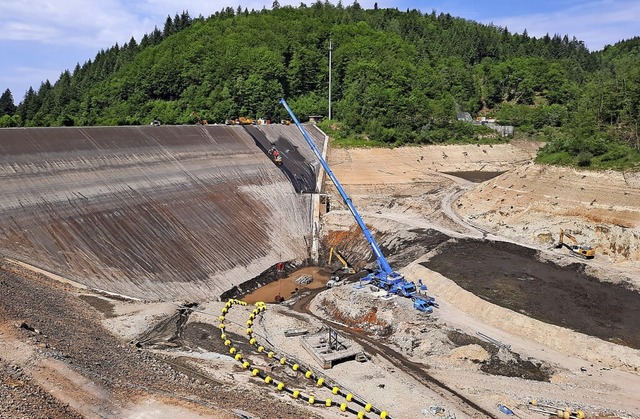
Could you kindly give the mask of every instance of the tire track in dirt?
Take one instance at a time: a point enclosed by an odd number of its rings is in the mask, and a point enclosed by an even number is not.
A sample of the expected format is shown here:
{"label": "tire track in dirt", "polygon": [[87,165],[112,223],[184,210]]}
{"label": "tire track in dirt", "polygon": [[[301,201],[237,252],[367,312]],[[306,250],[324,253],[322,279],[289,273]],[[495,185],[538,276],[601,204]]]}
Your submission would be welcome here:
{"label": "tire track in dirt", "polygon": [[[387,346],[381,345],[378,340],[370,337],[363,333],[357,332],[346,326],[334,323],[333,322],[332,327],[341,331],[362,346],[367,353],[373,354],[382,357],[436,393],[455,404],[466,414],[473,418],[494,417],[496,416],[489,412],[466,397],[451,388],[441,381],[428,374],[420,364],[411,361],[407,359],[400,353]],[[313,299],[322,289],[311,291],[293,304],[292,310],[310,315],[319,320],[324,321],[309,310],[310,303]]]}

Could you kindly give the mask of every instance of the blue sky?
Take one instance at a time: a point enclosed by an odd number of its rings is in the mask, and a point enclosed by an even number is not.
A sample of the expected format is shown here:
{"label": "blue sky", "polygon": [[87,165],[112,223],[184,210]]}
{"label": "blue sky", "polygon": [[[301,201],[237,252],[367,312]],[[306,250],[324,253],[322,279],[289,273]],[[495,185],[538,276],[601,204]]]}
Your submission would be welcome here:
{"label": "blue sky", "polygon": [[[157,26],[161,30],[167,17],[187,9],[192,17],[207,16],[226,7],[255,9],[270,8],[274,0],[221,1],[201,0],[103,0],[99,2],[86,0],[0,0],[0,92],[10,89],[16,103],[20,102],[30,86],[37,90],[42,82],[47,79],[54,83],[65,69],[73,70],[75,65],[93,59],[99,50],[129,41],[132,36],[138,41]],[[522,33],[525,28],[529,35],[539,37],[547,33],[573,36],[582,41],[592,51],[600,50],[606,45],[640,35],[640,0],[486,0],[482,1],[460,0],[425,1],[413,0],[378,0],[379,8],[418,9],[427,13],[432,11],[448,13],[454,16],[507,28],[512,32]],[[359,4],[364,8],[372,8],[376,1],[360,0]],[[299,5],[301,1],[278,0],[281,5]],[[344,5],[353,4],[352,0],[343,0]],[[316,1],[302,1],[308,5]],[[334,5],[338,0],[330,0]]]}

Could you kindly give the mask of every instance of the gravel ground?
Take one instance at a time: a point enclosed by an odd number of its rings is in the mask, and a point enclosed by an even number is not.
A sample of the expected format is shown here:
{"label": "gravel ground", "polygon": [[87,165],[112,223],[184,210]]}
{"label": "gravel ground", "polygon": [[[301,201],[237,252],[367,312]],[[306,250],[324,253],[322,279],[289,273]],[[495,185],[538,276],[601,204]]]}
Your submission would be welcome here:
{"label": "gravel ground", "polygon": [[[257,389],[240,388],[232,381],[211,383],[183,368],[172,367],[173,358],[139,349],[109,333],[101,324],[103,316],[76,296],[71,289],[66,289],[38,275],[3,265],[0,271],[0,321],[2,336],[0,370],[7,371],[0,382],[0,418],[30,418],[47,417],[60,418],[89,417],[165,417],[156,415],[144,416],[165,405],[168,411],[186,409],[190,412],[199,412],[206,417],[235,417],[234,410],[249,412],[248,417],[281,418],[311,417],[310,413],[297,406],[272,399]],[[69,400],[68,405],[55,399],[50,393],[56,393],[58,399]],[[33,351],[25,355],[25,345]]]}
{"label": "gravel ground", "polygon": [[67,404],[62,403],[35,383],[30,374],[26,373],[22,367],[8,363],[0,358],[0,375],[2,378],[0,381],[0,417],[5,418],[37,418],[41,417],[52,418],[65,418],[74,419],[84,417],[75,411]]}

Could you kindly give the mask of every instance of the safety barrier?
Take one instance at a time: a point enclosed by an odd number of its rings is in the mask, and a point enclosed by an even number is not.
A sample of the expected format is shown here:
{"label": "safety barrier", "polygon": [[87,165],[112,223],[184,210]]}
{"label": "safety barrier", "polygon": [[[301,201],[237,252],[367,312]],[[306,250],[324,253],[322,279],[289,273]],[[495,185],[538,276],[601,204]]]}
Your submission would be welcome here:
{"label": "safety barrier", "polygon": [[365,401],[361,398],[351,393],[344,392],[339,386],[328,382],[326,378],[318,375],[309,368],[285,356],[278,356],[272,348],[267,348],[259,343],[255,337],[252,327],[254,321],[258,315],[267,309],[266,303],[262,302],[255,303],[255,308],[251,313],[246,323],[247,327],[245,331],[250,345],[254,346],[258,353],[264,354],[270,359],[277,359],[281,365],[288,365],[294,371],[302,373],[304,377],[315,382],[318,387],[324,387],[330,390],[332,394],[341,396],[348,402],[352,402],[363,408],[363,410],[354,409],[346,403],[337,403],[329,397],[323,402],[312,395],[305,395],[300,390],[288,388],[284,382],[278,381],[262,370],[251,365],[235,347],[225,332],[226,327],[225,320],[230,308],[235,304],[247,307],[247,302],[230,298],[223,308],[219,319],[220,323],[218,327],[221,331],[221,338],[225,346],[229,346],[229,353],[247,370],[255,377],[259,377],[267,384],[274,386],[277,390],[287,392],[293,398],[305,401],[312,405],[322,403],[327,407],[338,407],[340,411],[354,414],[359,419],[368,418],[367,413],[377,414],[381,419],[392,419],[388,412],[380,409]]}

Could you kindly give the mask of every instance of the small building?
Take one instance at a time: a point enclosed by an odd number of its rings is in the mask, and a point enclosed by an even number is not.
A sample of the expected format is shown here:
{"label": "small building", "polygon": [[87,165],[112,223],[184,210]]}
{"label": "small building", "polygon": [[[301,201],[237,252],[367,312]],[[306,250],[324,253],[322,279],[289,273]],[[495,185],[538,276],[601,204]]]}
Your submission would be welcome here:
{"label": "small building", "polygon": [[324,117],[325,116],[319,115],[309,115],[309,121],[315,124],[316,124],[321,121]]}

